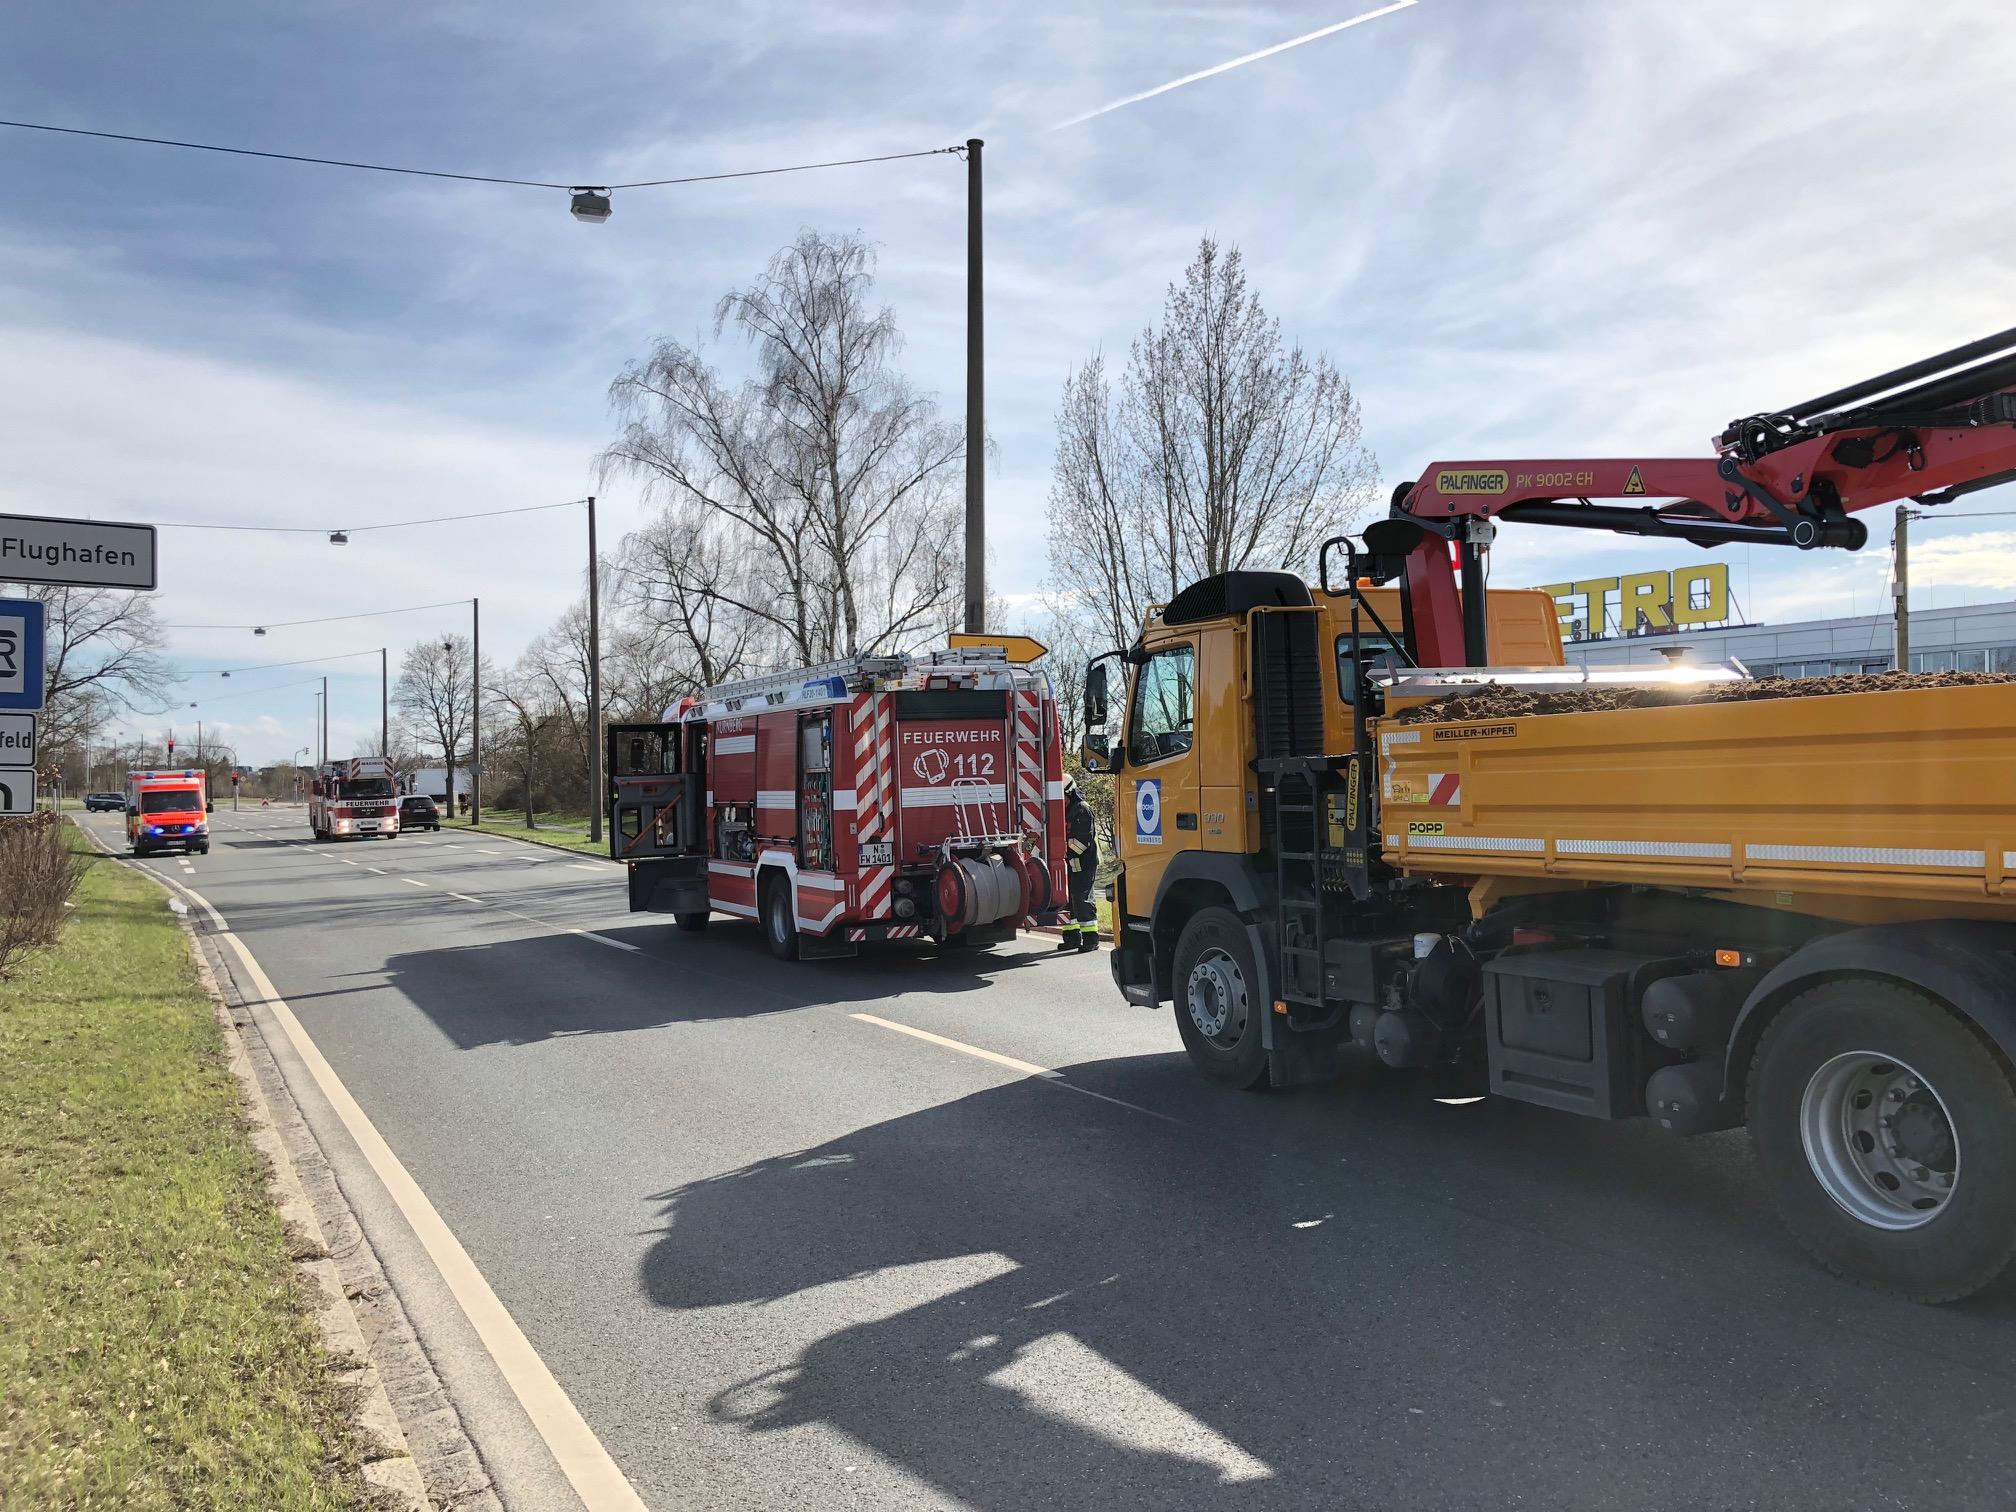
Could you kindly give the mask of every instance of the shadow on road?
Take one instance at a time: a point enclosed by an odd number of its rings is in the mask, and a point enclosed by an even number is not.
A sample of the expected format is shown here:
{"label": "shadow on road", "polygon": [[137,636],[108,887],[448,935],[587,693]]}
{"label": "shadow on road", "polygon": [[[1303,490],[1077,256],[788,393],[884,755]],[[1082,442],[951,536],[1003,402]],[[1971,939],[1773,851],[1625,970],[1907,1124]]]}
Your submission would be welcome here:
{"label": "shadow on road", "polygon": [[2007,1505],[2013,1456],[1977,1431],[2016,1406],[2016,1311],[2006,1299],[1939,1313],[1887,1301],[1826,1278],[1788,1250],[1735,1143],[1638,1138],[1509,1103],[1449,1108],[1398,1082],[1372,1079],[1348,1091],[1259,1098],[1198,1090],[1174,1054],[1071,1066],[1066,1079],[1188,1116],[1175,1128],[1035,1081],[1009,1084],[657,1195],[666,1223],[641,1261],[640,1286],[660,1308],[721,1311],[711,1327],[777,1359],[713,1395],[715,1423],[759,1435],[819,1423],[841,1431],[967,1506],[986,1509],[1480,1506],[1911,1505],[1935,1476],[1947,1505]]}
{"label": "shadow on road", "polygon": [[[718,921],[703,935],[685,935],[656,920],[647,924],[596,928],[595,934],[636,948],[627,955],[562,932],[390,956],[384,967],[388,983],[417,1006],[460,1048],[530,1043],[565,1035],[620,1033],[676,1024],[720,1021],[859,1002],[883,1004],[902,991],[941,994],[983,990],[1020,970],[1039,969],[1047,957],[1031,952],[934,951],[908,942],[866,947],[861,958],[787,963],[769,957],[757,925]],[[500,928],[514,927],[509,915],[496,915]],[[349,918],[357,905],[343,904],[342,917]],[[394,909],[404,901],[395,899],[378,906]],[[302,922],[298,905],[287,916]]]}

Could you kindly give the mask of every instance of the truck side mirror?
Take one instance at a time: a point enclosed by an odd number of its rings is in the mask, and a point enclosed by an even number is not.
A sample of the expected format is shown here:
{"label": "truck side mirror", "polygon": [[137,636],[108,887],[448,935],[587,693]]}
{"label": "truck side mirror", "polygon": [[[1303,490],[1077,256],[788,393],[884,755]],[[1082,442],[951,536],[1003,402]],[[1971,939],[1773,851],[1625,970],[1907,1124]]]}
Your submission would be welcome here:
{"label": "truck side mirror", "polygon": [[1404,574],[1407,559],[1428,534],[1421,526],[1410,520],[1389,518],[1370,523],[1362,533],[1367,555],[1366,574],[1375,585],[1390,582]]}
{"label": "truck side mirror", "polygon": [[1112,657],[1110,653],[1090,663],[1085,674],[1083,701],[1083,735],[1081,743],[1080,759],[1086,770],[1092,772],[1111,772],[1116,766],[1106,742],[1106,727],[1110,712],[1109,673]]}

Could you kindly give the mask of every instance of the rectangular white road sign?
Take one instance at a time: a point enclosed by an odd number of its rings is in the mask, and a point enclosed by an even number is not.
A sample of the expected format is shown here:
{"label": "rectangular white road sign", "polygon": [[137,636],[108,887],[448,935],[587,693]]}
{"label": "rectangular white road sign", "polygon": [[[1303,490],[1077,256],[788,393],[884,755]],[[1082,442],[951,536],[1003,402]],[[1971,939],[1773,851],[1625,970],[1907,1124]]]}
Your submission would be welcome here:
{"label": "rectangular white road sign", "polygon": [[33,768],[0,767],[0,816],[18,816],[32,814],[35,808],[35,784]]}
{"label": "rectangular white road sign", "polygon": [[35,714],[0,712],[0,765],[34,767],[36,763],[37,718]]}
{"label": "rectangular white road sign", "polygon": [[156,528],[150,525],[0,514],[0,580],[68,586],[106,587],[150,591],[156,588]]}

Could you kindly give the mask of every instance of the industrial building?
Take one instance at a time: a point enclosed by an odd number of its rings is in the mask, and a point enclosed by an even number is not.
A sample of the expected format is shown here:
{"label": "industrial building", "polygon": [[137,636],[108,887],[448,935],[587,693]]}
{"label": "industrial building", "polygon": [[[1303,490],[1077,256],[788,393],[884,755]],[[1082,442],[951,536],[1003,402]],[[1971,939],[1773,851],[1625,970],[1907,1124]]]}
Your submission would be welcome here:
{"label": "industrial building", "polygon": [[[1736,610],[1724,564],[1704,563],[1670,573],[1643,573],[1543,586],[1560,604],[1564,648],[1570,662],[1596,666],[1661,663],[1683,648],[1690,659],[1706,662],[1738,661],[1754,675],[1815,676],[1889,671],[1895,667],[1896,620],[1888,613],[1776,624],[1747,622]],[[2016,600],[1994,603],[1911,610],[1908,620],[1911,671],[2016,671]]]}

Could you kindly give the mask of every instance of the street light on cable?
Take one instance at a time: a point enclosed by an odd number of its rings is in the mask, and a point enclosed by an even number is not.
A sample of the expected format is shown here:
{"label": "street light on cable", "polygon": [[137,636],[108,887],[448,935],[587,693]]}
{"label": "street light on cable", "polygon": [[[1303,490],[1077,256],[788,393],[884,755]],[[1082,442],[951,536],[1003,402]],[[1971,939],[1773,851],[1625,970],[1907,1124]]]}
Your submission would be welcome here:
{"label": "street light on cable", "polygon": [[571,201],[570,208],[573,217],[585,223],[600,224],[609,220],[612,211],[609,190],[605,187],[576,186],[570,190]]}

